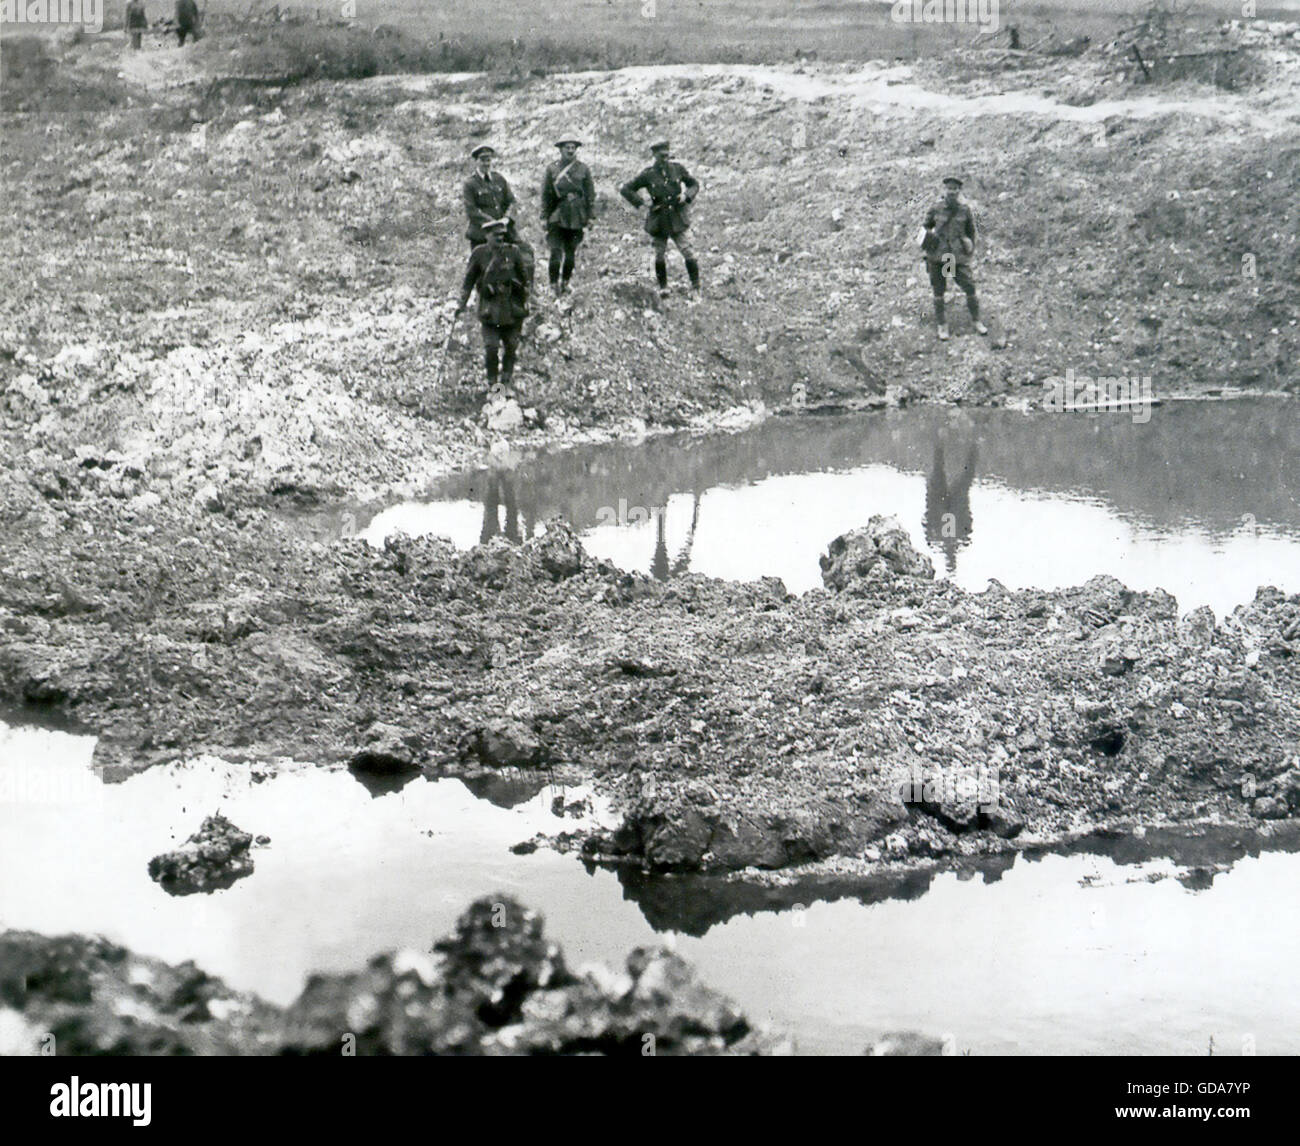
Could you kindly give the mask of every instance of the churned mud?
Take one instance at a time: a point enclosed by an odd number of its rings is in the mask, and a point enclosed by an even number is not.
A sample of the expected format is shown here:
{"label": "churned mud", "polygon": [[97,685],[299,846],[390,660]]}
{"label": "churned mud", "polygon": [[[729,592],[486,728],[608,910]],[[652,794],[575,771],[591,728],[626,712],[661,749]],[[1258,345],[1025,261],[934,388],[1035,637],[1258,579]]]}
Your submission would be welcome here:
{"label": "churned mud", "polygon": [[[461,555],[439,540],[393,539],[378,551],[357,540],[305,549],[266,546],[284,527],[259,512],[241,529],[219,512],[201,518],[192,543],[162,562],[156,548],[130,551],[156,591],[149,615],[134,615],[123,593],[94,578],[106,562],[83,558],[73,574],[35,567],[20,582],[26,611],[11,610],[0,667],[6,694],[64,713],[100,734],[95,756],[109,776],[200,751],[250,759],[385,760],[433,771],[548,768],[593,781],[616,798],[627,819],[618,833],[586,839],[587,854],[626,857],[662,869],[777,867],[840,856],[876,861],[997,851],[1120,824],[1285,819],[1300,805],[1296,654],[1300,601],[1267,589],[1218,625],[1207,608],[1182,617],[1167,593],[1134,594],[1109,577],[1063,592],[966,592],[934,578],[928,563],[888,521],[876,520],[827,559],[826,579],[838,587],[791,598],[776,580],[737,585],[690,575],[663,582],[592,561],[561,523],[518,548],[499,538]],[[216,568],[183,564],[187,554],[239,553],[247,545],[244,567],[223,588]],[[78,545],[90,557],[105,543],[94,534]]]}
{"label": "churned mud", "polygon": [[[460,918],[454,932],[425,950],[381,954],[356,973],[313,976],[295,1001],[283,1009],[233,989],[190,963],[173,966],[101,940],[72,936],[50,938],[14,931],[0,933],[0,998],[7,1007],[0,1043],[5,1053],[145,1055],[404,1055],[437,1054],[778,1055],[792,1053],[789,1038],[749,1022],[733,1003],[702,985],[684,960],[665,949],[639,948],[628,955],[625,969],[567,966],[560,948],[545,938],[542,917],[505,897],[479,900]],[[903,1034],[880,1054],[939,1053],[933,1041]]]}
{"label": "churned mud", "polygon": [[[949,61],[910,68],[634,69],[499,84],[481,77],[394,79],[285,88],[125,75],[100,107],[72,108],[51,124],[31,101],[5,113],[0,402],[0,696],[95,731],[105,779],[200,751],[235,759],[349,760],[359,771],[549,769],[613,796],[622,825],[566,842],[592,858],[662,870],[725,872],[847,861],[864,868],[976,856],[1167,824],[1269,824],[1300,811],[1300,599],[1267,589],[1224,620],[1102,577],[1070,590],[970,593],[938,580],[888,521],[876,521],[827,557],[827,588],[792,597],[778,581],[734,584],[688,575],[661,582],[592,560],[562,523],[518,548],[499,538],[464,555],[436,540],[308,542],[280,511],[393,496],[513,443],[541,445],[687,426],[742,426],[788,406],[1038,400],[1044,380],[1065,373],[1150,376],[1156,396],[1297,388],[1295,46],[1261,46],[1258,81],[1212,99],[1195,83],[1135,98],[1107,56],[985,70]],[[603,194],[570,303],[540,302],[520,356],[521,407],[484,417],[476,336],[453,335],[448,383],[432,386],[465,251],[457,189],[469,147],[491,137],[525,204],[525,233],[537,240],[534,186],[557,130],[580,126]],[[639,220],[615,201],[612,185],[641,164],[648,134],[666,132],[703,187],[695,226],[707,269],[705,299],[696,309],[655,298]],[[983,232],[978,274],[993,334],[980,340],[957,314],[952,343],[937,345],[912,235],[941,175],[963,171]],[[62,61],[70,69],[106,65],[98,46]]]}

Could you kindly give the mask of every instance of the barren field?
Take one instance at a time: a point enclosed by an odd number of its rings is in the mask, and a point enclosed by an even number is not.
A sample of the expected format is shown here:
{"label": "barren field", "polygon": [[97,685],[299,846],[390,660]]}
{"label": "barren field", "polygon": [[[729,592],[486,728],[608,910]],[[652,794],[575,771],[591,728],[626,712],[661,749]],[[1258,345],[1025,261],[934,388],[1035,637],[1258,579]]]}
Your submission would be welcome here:
{"label": "barren field", "polygon": [[[822,60],[853,61],[929,55],[985,44],[1007,45],[1009,26],[1018,26],[1026,48],[1055,37],[1065,41],[1085,34],[1098,41],[1135,22],[1148,6],[1146,0],[1001,0],[975,7],[975,26],[958,23],[901,23],[891,19],[891,0],[565,0],[528,0],[488,10],[444,0],[284,0],[209,0],[200,6],[211,30],[237,31],[256,42],[264,40],[294,41],[285,25],[299,21],[350,26],[411,51],[423,44],[434,56],[478,52],[492,55],[492,66],[557,67],[695,62],[774,62],[812,53]],[[1213,3],[1184,3],[1174,0],[1165,7],[1183,25],[1205,27],[1234,14]],[[1280,19],[1300,7],[1292,0],[1260,6],[1261,19]],[[151,21],[171,17],[173,5],[159,1],[146,6]],[[122,11],[109,6],[105,27],[121,28]]]}

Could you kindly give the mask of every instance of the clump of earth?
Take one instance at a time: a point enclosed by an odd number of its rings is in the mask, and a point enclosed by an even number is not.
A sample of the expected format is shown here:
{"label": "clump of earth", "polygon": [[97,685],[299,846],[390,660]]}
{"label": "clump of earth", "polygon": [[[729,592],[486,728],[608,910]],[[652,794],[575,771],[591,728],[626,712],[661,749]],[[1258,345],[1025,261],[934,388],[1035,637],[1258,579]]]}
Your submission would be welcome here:
{"label": "clump of earth", "polygon": [[148,874],[171,895],[205,893],[232,886],[236,881],[253,874],[254,864],[250,851],[255,839],[251,834],[238,828],[219,813],[205,818],[199,829],[175,850],[157,855],[149,861]]}
{"label": "clump of earth", "polygon": [[50,938],[14,931],[0,933],[0,998],[18,1017],[3,1028],[3,1053],[32,1054],[51,1041],[60,1055],[422,1055],[445,1054],[767,1055],[792,1053],[789,1037],[749,1021],[736,1005],[702,984],[689,964],[665,948],[637,948],[621,970],[592,965],[571,970],[558,947],[545,938],[541,917],[508,897],[488,897],[471,904],[451,934],[426,951],[402,951],[378,956],[354,973],[312,976],[295,1002],[282,1009],[231,987],[189,963],[176,966],[137,954],[100,938],[73,936]]}

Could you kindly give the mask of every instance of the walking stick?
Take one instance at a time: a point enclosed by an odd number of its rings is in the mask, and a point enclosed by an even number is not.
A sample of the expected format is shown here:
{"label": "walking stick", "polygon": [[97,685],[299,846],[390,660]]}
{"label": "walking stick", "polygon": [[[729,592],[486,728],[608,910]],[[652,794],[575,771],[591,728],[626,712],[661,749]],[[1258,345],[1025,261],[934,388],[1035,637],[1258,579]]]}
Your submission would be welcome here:
{"label": "walking stick", "polygon": [[452,339],[461,311],[457,309],[454,313],[442,350],[438,367],[435,378],[435,390],[440,387],[444,376],[447,359]]}

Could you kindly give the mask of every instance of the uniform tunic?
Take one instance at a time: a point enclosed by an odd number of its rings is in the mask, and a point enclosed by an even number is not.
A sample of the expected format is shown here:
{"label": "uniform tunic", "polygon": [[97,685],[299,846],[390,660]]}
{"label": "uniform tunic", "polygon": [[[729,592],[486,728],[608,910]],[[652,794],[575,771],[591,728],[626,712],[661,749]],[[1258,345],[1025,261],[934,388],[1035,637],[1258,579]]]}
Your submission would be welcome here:
{"label": "uniform tunic", "polygon": [[463,200],[469,224],[465,237],[474,245],[486,242],[486,235],[482,229],[483,224],[489,221],[502,218],[515,204],[515,197],[504,177],[496,172],[492,172],[485,178],[476,170],[463,184]]}
{"label": "uniform tunic", "polygon": [[541,209],[547,226],[569,231],[580,231],[590,222],[595,210],[596,196],[593,178],[587,166],[579,160],[567,161],[560,159],[547,166],[543,180],[541,194]]}
{"label": "uniform tunic", "polygon": [[[976,233],[972,210],[966,203],[960,202],[951,208],[945,200],[941,200],[938,204],[930,209],[925,218],[925,229],[933,231],[933,237],[927,236],[924,252],[928,262],[942,262],[946,255],[951,255],[957,265],[968,264],[971,260]],[[963,238],[969,240],[970,251],[962,241]]]}
{"label": "uniform tunic", "polygon": [[972,210],[965,202],[959,202],[951,208],[945,199],[930,209],[925,218],[927,233],[923,246],[932,292],[941,298],[946,292],[950,277],[967,296],[974,299],[976,287],[970,268],[976,233]]}
{"label": "uniform tunic", "polygon": [[[643,189],[649,193],[651,203],[644,230],[658,240],[684,233],[690,226],[689,204],[698,194],[699,184],[679,162],[669,161],[654,163],[620,188],[620,194],[635,207],[642,204],[639,192]],[[684,192],[685,202],[681,201]]]}
{"label": "uniform tunic", "polygon": [[485,242],[472,251],[462,286],[462,298],[467,299],[474,289],[478,287],[478,311],[480,323],[505,328],[518,326],[528,314],[528,276],[522,253],[512,244],[504,243],[494,246]]}

